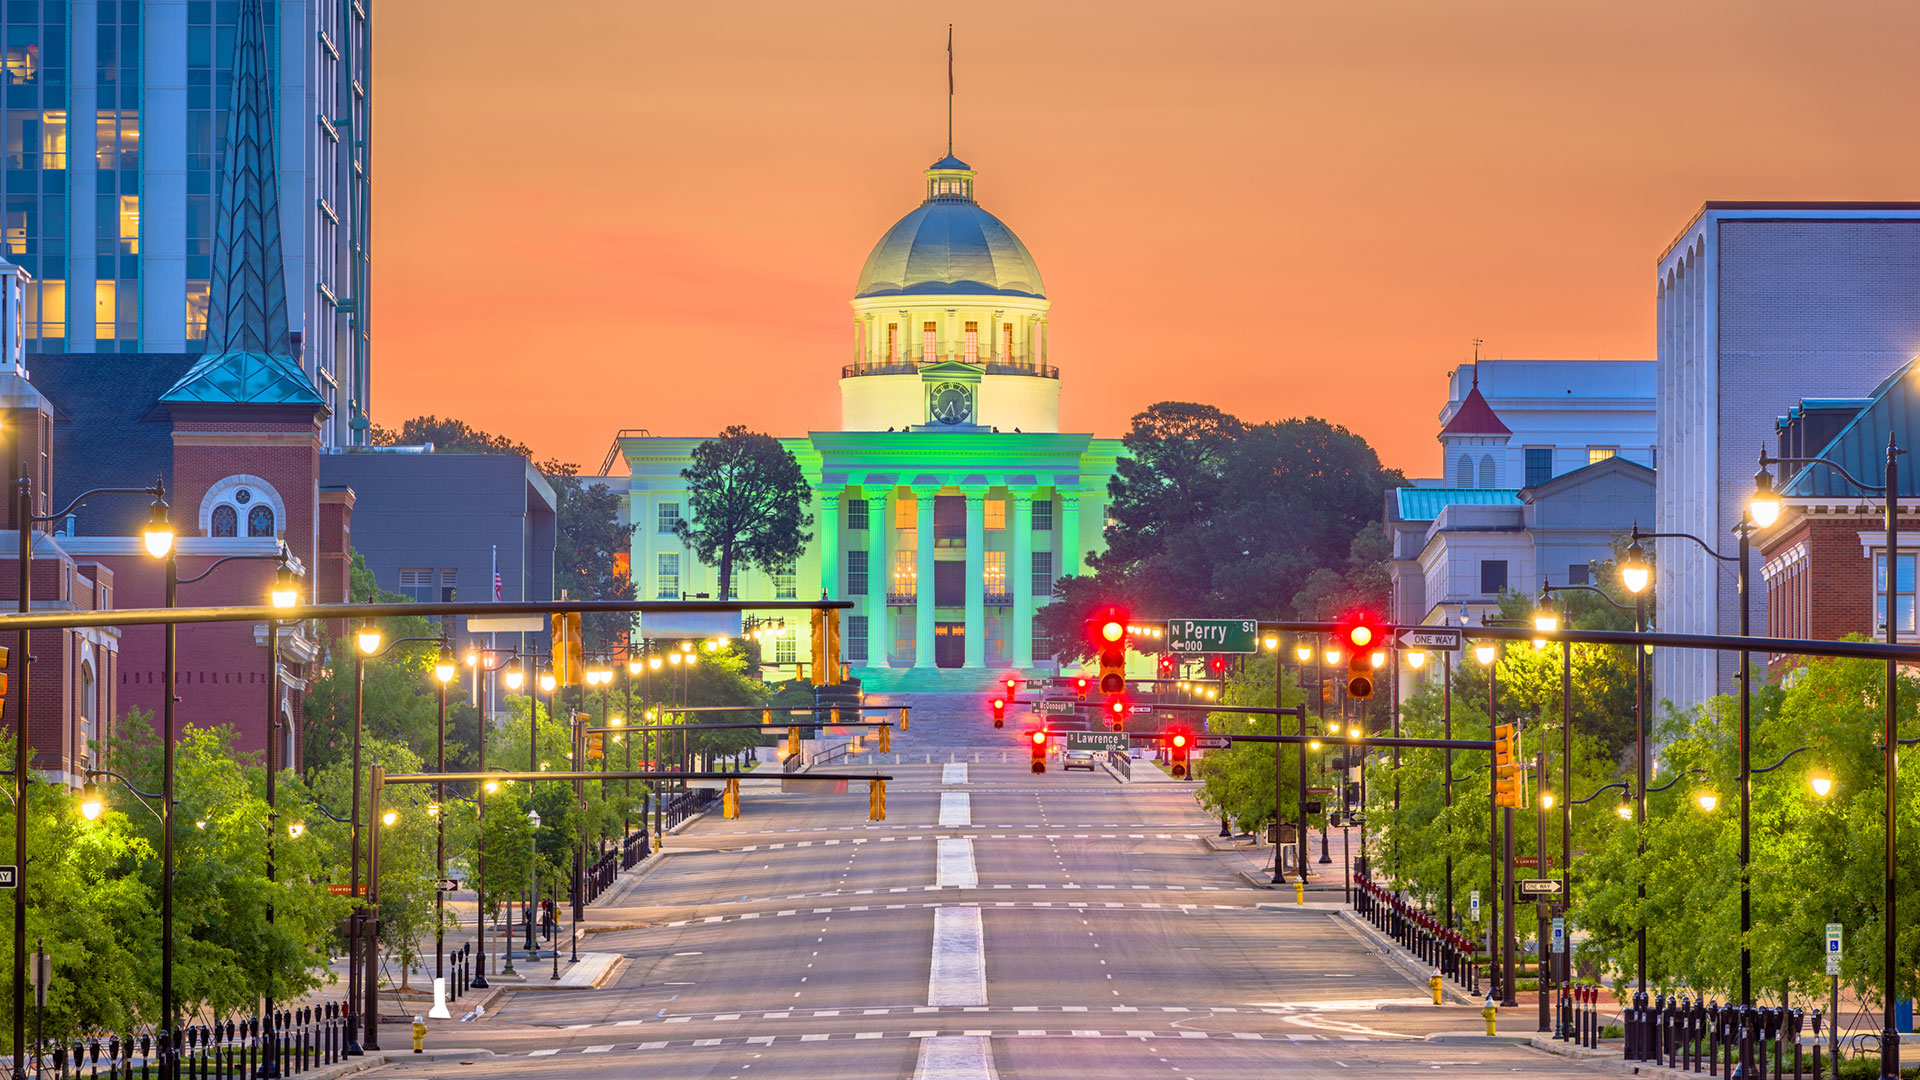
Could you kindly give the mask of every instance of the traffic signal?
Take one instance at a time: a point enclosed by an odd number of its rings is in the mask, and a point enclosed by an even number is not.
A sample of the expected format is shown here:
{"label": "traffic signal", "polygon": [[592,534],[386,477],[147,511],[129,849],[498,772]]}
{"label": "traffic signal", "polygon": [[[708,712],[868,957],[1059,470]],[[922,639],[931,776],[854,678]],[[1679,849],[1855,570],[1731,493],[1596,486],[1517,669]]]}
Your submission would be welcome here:
{"label": "traffic signal", "polygon": [[1525,802],[1518,730],[1513,724],[1494,726],[1494,800],[1497,807],[1524,808]]}
{"label": "traffic signal", "polygon": [[551,652],[553,673],[558,686],[581,686],[583,680],[584,666],[581,618],[580,613],[555,613],[552,617]]}
{"label": "traffic signal", "polygon": [[814,686],[838,686],[843,680],[839,636],[839,611],[835,609],[814,609],[811,613],[811,629],[812,651],[811,682]]}
{"label": "traffic signal", "polygon": [[1164,653],[1158,659],[1158,671],[1161,678],[1170,678],[1175,674],[1177,663],[1173,655]]}
{"label": "traffic signal", "polygon": [[1074,685],[1076,696],[1080,699],[1084,700],[1090,687],[1090,680],[1085,677],[1077,677],[1074,681]]}
{"label": "traffic signal", "polygon": [[997,697],[991,700],[991,705],[993,716],[993,726],[997,729],[1003,728],[1007,704],[1005,699]]}
{"label": "traffic signal", "polygon": [[1017,697],[1019,683],[1019,679],[1015,677],[1010,677],[1004,680],[1004,684],[1006,688],[1006,698],[1010,701]]}
{"label": "traffic signal", "polygon": [[876,821],[886,820],[886,792],[884,779],[875,779],[870,781],[870,795],[869,820]]}
{"label": "traffic signal", "polygon": [[1031,771],[1036,774],[1046,773],[1047,733],[1043,728],[1031,733],[1030,741],[1031,759]]}
{"label": "traffic signal", "polygon": [[1340,630],[1342,646],[1348,657],[1348,697],[1353,700],[1367,700],[1373,696],[1374,684],[1375,653],[1385,654],[1381,644],[1385,635],[1369,616],[1363,613],[1350,617]]}
{"label": "traffic signal", "polygon": [[1099,688],[1101,693],[1114,694],[1124,692],[1126,679],[1127,615],[1123,609],[1109,608],[1106,612],[1087,621],[1089,635],[1098,657],[1099,669]]}
{"label": "traffic signal", "polygon": [[1210,656],[1207,662],[1207,669],[1209,676],[1217,678],[1224,677],[1227,667],[1227,659],[1223,656]]}
{"label": "traffic signal", "polygon": [[1170,755],[1170,775],[1176,779],[1185,779],[1190,775],[1189,759],[1191,739],[1186,729],[1182,727],[1168,728],[1166,740]]}
{"label": "traffic signal", "polygon": [[602,760],[604,756],[604,736],[600,734],[590,734],[588,738],[587,755],[588,760]]}
{"label": "traffic signal", "polygon": [[0,713],[4,713],[5,699],[8,689],[8,676],[7,671],[10,649],[6,647],[0,647]]}
{"label": "traffic signal", "polygon": [[1128,702],[1124,698],[1116,697],[1108,701],[1107,708],[1108,718],[1114,731],[1123,731],[1128,707]]}

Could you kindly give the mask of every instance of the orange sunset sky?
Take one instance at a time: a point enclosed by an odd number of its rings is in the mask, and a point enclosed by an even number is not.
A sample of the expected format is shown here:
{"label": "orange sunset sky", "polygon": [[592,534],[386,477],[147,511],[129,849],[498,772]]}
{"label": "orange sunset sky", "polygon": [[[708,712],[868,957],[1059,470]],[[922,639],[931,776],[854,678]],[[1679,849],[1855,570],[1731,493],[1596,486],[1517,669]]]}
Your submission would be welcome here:
{"label": "orange sunset sky", "polygon": [[850,291],[872,243],[921,199],[921,170],[945,151],[945,26],[956,24],[956,153],[979,170],[979,200],[1024,238],[1046,278],[1066,429],[1116,436],[1145,404],[1171,398],[1213,403],[1252,421],[1310,413],[1350,426],[1411,475],[1433,475],[1445,375],[1482,336],[1492,357],[1651,358],[1654,259],[1705,199],[1912,199],[1920,196],[1914,113],[1920,5],[1905,2],[1787,3],[1768,0],[1103,2],[638,3],[633,0],[409,0],[379,5],[375,51],[374,419],[391,426],[422,411],[455,416],[595,470],[618,428],[703,436],[733,422],[781,435],[838,427],[837,369],[851,355]]}

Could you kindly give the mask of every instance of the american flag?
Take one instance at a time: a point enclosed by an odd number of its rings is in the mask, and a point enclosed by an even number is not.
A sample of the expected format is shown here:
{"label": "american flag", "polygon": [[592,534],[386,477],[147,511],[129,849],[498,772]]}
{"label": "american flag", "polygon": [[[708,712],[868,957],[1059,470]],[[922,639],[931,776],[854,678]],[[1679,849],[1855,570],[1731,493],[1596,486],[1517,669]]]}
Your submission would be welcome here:
{"label": "american flag", "polygon": [[501,575],[496,571],[493,578],[493,597],[494,601],[499,602],[503,599],[503,584]]}

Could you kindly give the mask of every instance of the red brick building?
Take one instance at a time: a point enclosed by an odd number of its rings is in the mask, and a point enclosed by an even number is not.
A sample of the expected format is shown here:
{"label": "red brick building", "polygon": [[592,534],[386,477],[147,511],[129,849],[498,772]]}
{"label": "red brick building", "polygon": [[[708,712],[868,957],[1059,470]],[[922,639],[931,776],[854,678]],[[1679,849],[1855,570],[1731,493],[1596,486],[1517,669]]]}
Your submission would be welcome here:
{"label": "red brick building", "polygon": [[[1899,639],[1916,640],[1915,570],[1920,551],[1920,487],[1910,457],[1903,461],[1895,572],[1890,589],[1887,573],[1884,495],[1863,491],[1826,465],[1774,465],[1771,470],[1784,507],[1774,526],[1756,532],[1754,541],[1763,561],[1758,586],[1765,590],[1769,637],[1836,639],[1849,635],[1882,636],[1890,606]],[[1889,435],[1902,448],[1920,449],[1920,386],[1916,386],[1915,361],[1891,375],[1865,399],[1808,399],[1778,420],[1778,457],[1828,458],[1863,483],[1881,485]],[[1804,659],[1778,656],[1770,659],[1770,675],[1787,678]]]}

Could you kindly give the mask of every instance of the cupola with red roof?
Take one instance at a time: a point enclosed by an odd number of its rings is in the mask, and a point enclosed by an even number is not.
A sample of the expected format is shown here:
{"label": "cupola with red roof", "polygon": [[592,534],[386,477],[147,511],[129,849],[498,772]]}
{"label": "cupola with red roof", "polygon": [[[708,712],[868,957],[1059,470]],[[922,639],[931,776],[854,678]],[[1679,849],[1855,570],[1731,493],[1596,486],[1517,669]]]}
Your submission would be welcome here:
{"label": "cupola with red roof", "polygon": [[1443,447],[1445,485],[1452,488],[1500,488],[1503,482],[1500,472],[1511,430],[1496,414],[1480,391],[1478,384],[1478,361],[1472,365],[1472,383],[1467,394],[1453,410],[1437,437]]}

